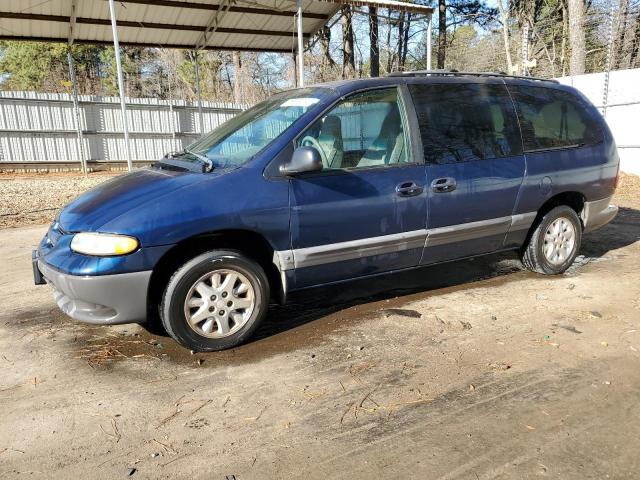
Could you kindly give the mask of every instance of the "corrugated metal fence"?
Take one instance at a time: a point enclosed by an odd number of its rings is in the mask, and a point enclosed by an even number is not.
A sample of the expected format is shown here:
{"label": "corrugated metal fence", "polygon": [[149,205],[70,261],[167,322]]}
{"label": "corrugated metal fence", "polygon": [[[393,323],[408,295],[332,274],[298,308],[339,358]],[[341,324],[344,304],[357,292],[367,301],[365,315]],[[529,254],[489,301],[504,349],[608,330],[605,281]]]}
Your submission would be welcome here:
{"label": "corrugated metal fence", "polygon": [[[0,162],[60,162],[77,161],[80,165],[81,158],[72,99],[70,94],[57,94],[2,91],[0,95]],[[133,160],[156,160],[167,152],[182,149],[200,136],[197,104],[176,100],[172,101],[147,98],[127,98],[127,114]],[[119,101],[117,97],[79,96],[80,121],[83,134],[83,149],[86,160],[111,161],[122,161],[126,158]],[[238,113],[245,107],[225,103],[203,102],[203,121],[206,133]]]}
{"label": "corrugated metal fence", "polygon": [[557,80],[564,84],[571,85],[582,92],[603,113],[616,141],[621,161],[621,170],[630,173],[640,175],[640,141],[638,137],[638,120],[640,113],[640,69],[610,71],[610,78],[606,80],[606,72],[589,74],[570,77],[562,77]]}
{"label": "corrugated metal fence", "polygon": [[[0,91],[0,163],[21,162],[80,162],[81,158],[72,100],[70,94],[56,94]],[[640,146],[637,133],[637,119],[640,113],[640,69],[611,71],[609,81],[605,81],[605,72],[560,78],[560,82],[572,85],[581,91],[602,110],[617,142],[623,171],[640,174]],[[129,125],[133,160],[153,161],[170,151],[181,150],[200,136],[198,110],[195,104],[180,100],[171,101],[148,98],[127,99]],[[126,159],[118,97],[80,96],[80,114],[83,133],[83,148],[87,161],[122,161]],[[225,103],[203,102],[204,131],[208,132],[246,107]],[[350,125],[342,124],[346,142],[362,142],[352,131],[358,131],[362,136],[363,130],[358,128],[359,120],[355,116],[349,119]],[[365,132],[366,134],[375,136],[375,132]]]}

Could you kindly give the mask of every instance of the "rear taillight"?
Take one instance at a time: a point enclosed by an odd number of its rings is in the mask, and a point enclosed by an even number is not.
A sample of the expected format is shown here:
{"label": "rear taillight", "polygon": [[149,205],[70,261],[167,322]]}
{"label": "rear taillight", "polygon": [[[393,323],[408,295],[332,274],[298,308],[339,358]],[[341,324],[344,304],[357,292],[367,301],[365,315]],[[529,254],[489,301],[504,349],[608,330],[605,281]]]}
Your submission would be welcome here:
{"label": "rear taillight", "polygon": [[617,169],[613,187],[614,187],[614,191],[617,188],[619,180],[620,172],[620,162],[618,161]]}

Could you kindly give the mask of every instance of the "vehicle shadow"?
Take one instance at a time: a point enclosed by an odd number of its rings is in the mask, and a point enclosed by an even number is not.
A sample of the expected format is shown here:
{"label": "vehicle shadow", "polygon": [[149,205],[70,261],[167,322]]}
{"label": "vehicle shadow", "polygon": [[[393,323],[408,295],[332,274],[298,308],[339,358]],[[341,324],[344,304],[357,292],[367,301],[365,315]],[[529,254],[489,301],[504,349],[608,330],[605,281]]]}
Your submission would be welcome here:
{"label": "vehicle shadow", "polygon": [[[537,276],[523,269],[516,252],[508,252],[452,262],[380,276],[351,281],[331,286],[314,288],[291,295],[286,306],[272,306],[266,319],[248,343],[254,342],[300,326],[354,306],[368,304],[400,297],[398,304],[420,297],[420,294],[429,294],[445,288],[463,288],[470,283],[500,277],[507,281],[515,274]],[[587,263],[589,259],[604,257],[611,251],[630,245],[640,240],[640,211],[632,208],[620,208],[619,214],[613,222],[600,229],[585,235],[580,253],[584,258],[581,264]],[[389,305],[372,307],[371,311],[397,306],[391,301]],[[345,314],[340,321],[349,321],[349,316]]]}
{"label": "vehicle shadow", "polygon": [[640,240],[640,210],[626,207],[620,207],[618,214],[613,222],[598,230],[589,233],[584,236],[580,253],[585,256],[598,258],[604,256],[611,251],[630,245]]}

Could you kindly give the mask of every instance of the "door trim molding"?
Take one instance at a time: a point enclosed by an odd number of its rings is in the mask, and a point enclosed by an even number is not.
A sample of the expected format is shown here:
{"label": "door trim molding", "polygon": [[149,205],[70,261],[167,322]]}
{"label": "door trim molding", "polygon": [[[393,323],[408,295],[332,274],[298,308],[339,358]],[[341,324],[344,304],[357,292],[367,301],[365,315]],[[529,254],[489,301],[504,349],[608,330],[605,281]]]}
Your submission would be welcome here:
{"label": "door trim molding", "polygon": [[507,233],[512,223],[512,216],[497,218],[431,229],[428,232],[425,247],[437,246],[470,240],[497,235],[501,235]]}
{"label": "door trim molding", "polygon": [[416,248],[427,248],[497,235],[502,235],[515,230],[529,229],[536,216],[536,212],[521,214],[430,229],[423,229],[393,234],[290,250],[274,251],[274,262],[281,271],[308,267],[385,254],[400,252]]}

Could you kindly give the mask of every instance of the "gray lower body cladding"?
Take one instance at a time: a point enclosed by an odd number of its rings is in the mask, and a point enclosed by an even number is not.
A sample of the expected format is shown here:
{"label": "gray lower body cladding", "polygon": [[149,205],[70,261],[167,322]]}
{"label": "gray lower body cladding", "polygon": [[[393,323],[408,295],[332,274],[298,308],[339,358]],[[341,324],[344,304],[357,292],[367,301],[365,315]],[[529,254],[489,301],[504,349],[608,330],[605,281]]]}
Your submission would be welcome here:
{"label": "gray lower body cladding", "polygon": [[597,201],[585,202],[581,217],[583,221],[585,233],[592,231],[605,225],[614,219],[618,212],[618,206],[610,204],[612,197],[608,197]]}
{"label": "gray lower body cladding", "polygon": [[84,276],[70,275],[56,270],[40,259],[37,265],[49,285],[53,288],[55,301],[63,312],[72,318],[84,322],[95,324],[106,325],[128,323],[139,323],[145,321],[147,309],[147,292],[151,271],[99,276]]}

